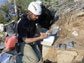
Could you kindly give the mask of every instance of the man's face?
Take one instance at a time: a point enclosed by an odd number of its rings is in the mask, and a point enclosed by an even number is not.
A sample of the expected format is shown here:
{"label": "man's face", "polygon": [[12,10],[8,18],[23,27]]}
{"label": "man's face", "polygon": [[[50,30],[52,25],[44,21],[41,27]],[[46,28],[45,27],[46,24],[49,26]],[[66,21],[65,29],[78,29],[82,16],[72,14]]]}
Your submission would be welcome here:
{"label": "man's face", "polygon": [[36,15],[32,13],[29,13],[29,16],[32,21],[36,21],[39,17],[39,15]]}

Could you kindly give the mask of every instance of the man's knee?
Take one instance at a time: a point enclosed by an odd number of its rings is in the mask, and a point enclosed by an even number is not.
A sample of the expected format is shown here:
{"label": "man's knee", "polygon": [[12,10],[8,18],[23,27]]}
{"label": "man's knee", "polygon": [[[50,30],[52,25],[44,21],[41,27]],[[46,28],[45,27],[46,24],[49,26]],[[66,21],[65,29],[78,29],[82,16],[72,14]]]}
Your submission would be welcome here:
{"label": "man's knee", "polygon": [[24,54],[23,59],[24,63],[25,61],[29,63],[37,63],[38,62],[38,58],[32,47],[28,44],[25,44],[23,48],[23,56]]}
{"label": "man's knee", "polygon": [[38,63],[38,58],[36,57],[32,57],[34,58],[27,56],[23,56],[22,61],[24,63]]}

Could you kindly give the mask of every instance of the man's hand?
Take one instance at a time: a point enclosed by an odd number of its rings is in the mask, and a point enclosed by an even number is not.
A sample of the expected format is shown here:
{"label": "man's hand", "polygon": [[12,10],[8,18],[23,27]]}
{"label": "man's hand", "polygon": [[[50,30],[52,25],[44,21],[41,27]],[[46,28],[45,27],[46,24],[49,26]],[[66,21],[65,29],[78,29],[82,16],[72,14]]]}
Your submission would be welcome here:
{"label": "man's hand", "polygon": [[41,40],[47,38],[49,33],[48,32],[44,33],[40,32],[40,36],[39,37],[29,38],[23,38],[23,40],[25,43],[29,43],[36,42],[36,41]]}
{"label": "man's hand", "polygon": [[47,38],[48,34],[46,33],[44,33],[40,32],[40,39],[44,39]]}

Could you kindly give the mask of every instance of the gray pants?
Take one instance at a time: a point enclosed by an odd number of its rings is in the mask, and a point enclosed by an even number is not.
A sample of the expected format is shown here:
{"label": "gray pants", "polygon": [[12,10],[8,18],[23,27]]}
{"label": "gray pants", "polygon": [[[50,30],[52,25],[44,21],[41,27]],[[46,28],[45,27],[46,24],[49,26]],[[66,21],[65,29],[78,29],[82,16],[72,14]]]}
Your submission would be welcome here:
{"label": "gray pants", "polygon": [[[16,60],[16,63],[38,63],[38,56],[37,58],[36,54],[32,48],[29,44],[21,43],[21,49],[20,47],[21,51],[21,52],[23,56],[21,57],[17,56],[16,58],[19,60]],[[17,62],[20,60],[22,62]]]}

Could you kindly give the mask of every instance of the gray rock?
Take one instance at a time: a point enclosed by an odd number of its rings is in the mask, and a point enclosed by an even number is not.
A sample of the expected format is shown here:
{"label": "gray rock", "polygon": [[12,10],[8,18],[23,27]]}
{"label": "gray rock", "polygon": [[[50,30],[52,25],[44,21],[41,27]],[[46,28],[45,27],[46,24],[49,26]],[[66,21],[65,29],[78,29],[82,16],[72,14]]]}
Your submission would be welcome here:
{"label": "gray rock", "polygon": [[4,43],[0,43],[0,49],[4,49],[5,47]]}
{"label": "gray rock", "polygon": [[61,50],[66,50],[66,44],[62,44],[61,46]]}
{"label": "gray rock", "polygon": [[67,47],[68,48],[74,48],[74,44],[72,42],[68,42]]}
{"label": "gray rock", "polygon": [[56,48],[59,48],[60,44],[57,44],[53,46]]}

